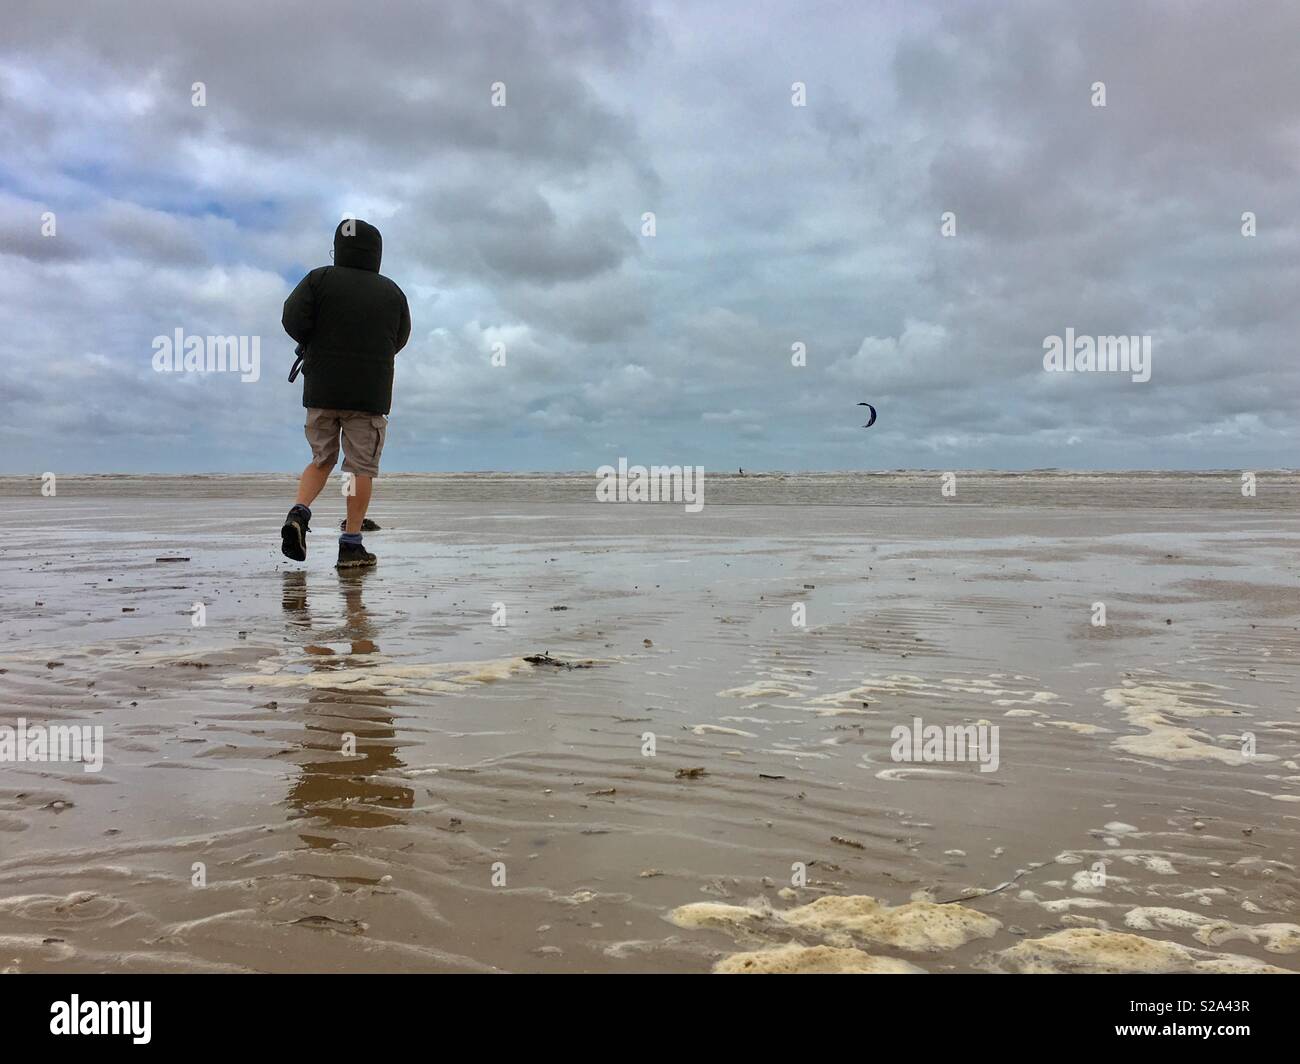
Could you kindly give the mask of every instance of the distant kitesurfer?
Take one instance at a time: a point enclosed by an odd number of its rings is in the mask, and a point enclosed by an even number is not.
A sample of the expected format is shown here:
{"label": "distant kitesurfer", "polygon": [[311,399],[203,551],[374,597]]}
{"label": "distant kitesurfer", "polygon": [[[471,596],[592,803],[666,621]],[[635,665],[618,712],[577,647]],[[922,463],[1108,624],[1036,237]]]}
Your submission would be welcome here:
{"label": "distant kitesurfer", "polygon": [[342,437],[343,471],[354,474],[353,493],[347,496],[345,528],[339,539],[338,569],[373,566],[377,557],[364,549],[361,532],[385,440],[392,395],[395,356],[409,340],[411,323],[407,299],[396,283],[379,273],[383,241],[377,228],[359,219],[345,219],[334,232],[334,266],[317,267],[305,276],[284,303],[282,325],[299,346],[304,378],[305,433],[312,450],[312,461],[301,474],[297,498],[281,529],[281,551],[292,560],[305,561],[311,505],[323,488],[338,457]]}

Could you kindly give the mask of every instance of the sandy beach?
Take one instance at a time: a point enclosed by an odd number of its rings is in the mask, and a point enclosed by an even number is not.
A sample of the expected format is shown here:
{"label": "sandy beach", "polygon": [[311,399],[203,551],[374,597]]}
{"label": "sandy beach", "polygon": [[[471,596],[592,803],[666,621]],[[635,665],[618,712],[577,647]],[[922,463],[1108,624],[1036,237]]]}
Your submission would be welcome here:
{"label": "sandy beach", "polygon": [[[334,485],[317,502],[306,565],[281,557],[276,534],[292,487],[288,477],[59,477],[57,497],[41,497],[39,477],[0,477],[0,724],[102,726],[103,770],[67,763],[0,762],[0,969],[11,971],[330,971],[695,972],[749,970],[1245,972],[1300,969],[1300,474],[1259,472],[1257,496],[1242,497],[1239,474],[958,474],[956,497],[941,497],[939,473],[709,476],[702,513],[671,504],[595,503],[592,476],[400,475],[379,480],[372,509],[377,569],[341,576],[330,567],[343,503]],[[997,762],[897,760],[897,727],[996,727]]]}

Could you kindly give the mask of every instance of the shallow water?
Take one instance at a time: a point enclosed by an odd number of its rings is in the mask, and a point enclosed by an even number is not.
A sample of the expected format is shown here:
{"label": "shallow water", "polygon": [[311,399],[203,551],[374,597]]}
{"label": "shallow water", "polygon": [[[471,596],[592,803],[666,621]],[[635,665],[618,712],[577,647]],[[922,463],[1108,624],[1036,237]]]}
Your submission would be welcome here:
{"label": "shallow water", "polygon": [[[0,620],[0,721],[103,725],[107,749],[101,773],[66,764],[0,764],[0,967],[23,971],[104,969],[674,971],[886,967],[890,970],[1231,970],[1300,967],[1296,830],[1300,816],[1300,495],[1295,474],[1261,474],[1256,498],[1241,497],[1239,475],[959,475],[957,499],[941,498],[938,473],[709,479],[702,514],[668,504],[594,504],[591,477],[401,476],[381,480],[374,500],[376,571],[341,578],[329,567],[342,499],[321,497],[306,567],[278,555],[286,478],[60,478],[57,498],[42,498],[34,478],[0,478],[4,612]],[[896,763],[891,728],[923,724],[998,726],[997,771],[968,762]],[[522,660],[544,652],[591,667],[567,669]]]}

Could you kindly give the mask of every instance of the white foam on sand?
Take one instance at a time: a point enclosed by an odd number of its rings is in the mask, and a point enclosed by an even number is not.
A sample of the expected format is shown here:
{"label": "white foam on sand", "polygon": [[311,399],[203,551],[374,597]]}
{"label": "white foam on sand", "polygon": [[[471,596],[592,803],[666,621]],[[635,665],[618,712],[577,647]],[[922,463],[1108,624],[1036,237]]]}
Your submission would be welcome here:
{"label": "white foam on sand", "polygon": [[1236,715],[1235,711],[1254,707],[1224,700],[1215,693],[1228,689],[1208,683],[1154,680],[1143,682],[1125,679],[1120,687],[1106,689],[1103,696],[1106,706],[1121,710],[1129,724],[1142,730],[1142,734],[1122,736],[1113,742],[1115,748],[1136,756],[1172,762],[1212,760],[1231,765],[1241,765],[1249,762],[1277,760],[1274,756],[1258,754],[1248,757],[1239,749],[1216,746],[1209,734],[1176,721],[1207,717]]}
{"label": "white foam on sand", "polygon": [[705,902],[688,904],[671,911],[669,919],[678,926],[691,929],[706,928],[720,929],[743,939],[763,939],[793,930],[814,934],[830,945],[846,948],[865,942],[911,952],[939,952],[955,948],[977,938],[991,938],[1002,925],[993,917],[958,904],[941,904],[919,900],[892,907],[870,896],[823,896],[808,904],[784,910],[773,909],[764,898],[744,905]]}
{"label": "white foam on sand", "polygon": [[685,725],[693,734],[700,736],[713,734],[743,737],[757,737],[755,733],[732,728],[709,724]]}
{"label": "white foam on sand", "polygon": [[1289,923],[1274,923],[1254,925],[1239,924],[1180,909],[1161,907],[1140,907],[1129,911],[1124,918],[1125,925],[1135,930],[1192,930],[1196,939],[1206,945],[1217,946],[1229,941],[1243,940],[1256,944],[1273,953],[1294,953],[1300,950],[1300,926]]}
{"label": "white foam on sand", "polygon": [[1084,735],[1090,735],[1110,732],[1109,729],[1096,725],[1065,720],[1048,720],[1043,722],[1043,725],[1057,727]]}
{"label": "white foam on sand", "polygon": [[1072,888],[1082,894],[1094,894],[1099,893],[1106,887],[1126,884],[1129,880],[1114,874],[1108,870],[1104,877],[1096,875],[1092,869],[1081,869],[1072,876],[1071,884]]}
{"label": "white foam on sand", "polygon": [[1016,699],[1006,698],[994,699],[992,704],[1002,706],[1025,704],[1031,704],[1048,703],[1057,701],[1059,696],[1051,692],[1045,691],[1036,691],[1027,699],[1022,698]]}
{"label": "white foam on sand", "polygon": [[[1174,876],[1179,874],[1180,867],[1192,866],[1203,870],[1220,866],[1222,862],[1215,858],[1176,851],[1158,851],[1130,848],[1111,848],[1109,849],[1064,851],[1053,858],[1054,863],[1062,865],[1074,865],[1089,861],[1101,860],[1109,862],[1117,859],[1142,868],[1157,875]],[[1121,883],[1126,881],[1108,874],[1106,879]],[[1180,863],[1175,867],[1174,860]]]}
{"label": "white foam on sand", "polygon": [[939,777],[964,777],[970,775],[953,770],[919,766],[881,769],[875,774],[876,778],[886,781],[901,781],[916,778]]}
{"label": "white foam on sand", "polygon": [[[1046,911],[1054,913],[1065,913],[1077,908],[1082,909],[1108,908],[1113,907],[1113,903],[1103,901],[1097,898],[1081,897],[1070,897],[1048,900],[1043,899],[1034,892],[1027,889],[1019,892],[1018,897],[1021,901],[1039,905]],[[1082,875],[1091,873],[1079,873]]]}
{"label": "white foam on sand", "polygon": [[1289,974],[1287,970],[1245,956],[1213,953],[1123,932],[1081,927],[1059,931],[1041,938],[1024,941],[992,955],[990,966],[996,970],[1030,974],[1085,973],[1215,973],[1232,974],[1265,973]]}
{"label": "white foam on sand", "polygon": [[[809,699],[803,704],[806,709],[826,715],[863,712],[862,703],[890,702],[900,698],[922,698],[955,702],[965,695],[979,696],[991,705],[1002,706],[1041,704],[1055,702],[1060,697],[1053,692],[1031,688],[1009,687],[1004,685],[1005,676],[993,673],[992,678],[966,677],[947,677],[939,680],[927,679],[913,674],[896,673],[883,676],[871,675],[859,686]],[[1016,681],[1032,679],[1017,675]]]}
{"label": "white foam on sand", "polygon": [[1124,855],[1121,859],[1128,863],[1138,865],[1156,874],[1173,876],[1178,874],[1178,870],[1167,857],[1152,853],[1136,853]]}
{"label": "white foam on sand", "polygon": [[730,688],[717,692],[718,697],[758,699],[775,697],[800,699],[804,697],[802,692],[811,688],[807,685],[797,684],[785,681],[761,680],[746,685]]}

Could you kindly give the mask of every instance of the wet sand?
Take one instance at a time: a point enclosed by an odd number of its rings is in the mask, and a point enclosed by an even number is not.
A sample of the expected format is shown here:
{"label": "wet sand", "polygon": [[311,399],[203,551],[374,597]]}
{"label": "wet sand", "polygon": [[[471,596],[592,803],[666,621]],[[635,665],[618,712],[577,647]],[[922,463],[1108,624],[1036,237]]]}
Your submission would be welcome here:
{"label": "wet sand", "polygon": [[[941,499],[937,475],[709,478],[702,514],[671,504],[595,504],[592,477],[398,476],[380,481],[372,509],[377,570],[340,577],[331,567],[342,501],[332,489],[318,503],[306,566],[279,556],[278,528],[292,484],[287,477],[60,478],[57,498],[41,498],[38,478],[0,478],[0,723],[102,725],[105,766],[0,762],[0,969],[12,971],[1240,971],[1300,969],[1300,476],[1261,473],[1257,498],[1241,498],[1237,475],[960,475],[957,499]],[[892,727],[923,722],[998,726],[999,765],[895,763]],[[544,652],[577,668],[525,661]]]}

